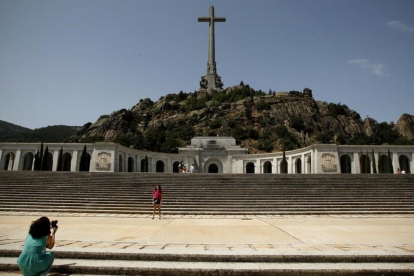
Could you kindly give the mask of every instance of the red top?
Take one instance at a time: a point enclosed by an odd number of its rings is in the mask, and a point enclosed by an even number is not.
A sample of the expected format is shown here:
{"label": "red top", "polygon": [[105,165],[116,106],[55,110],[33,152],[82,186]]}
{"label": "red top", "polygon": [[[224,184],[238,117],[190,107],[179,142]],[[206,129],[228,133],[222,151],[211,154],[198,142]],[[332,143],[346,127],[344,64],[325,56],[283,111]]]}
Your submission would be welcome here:
{"label": "red top", "polygon": [[162,193],[164,192],[160,191],[162,192],[158,192],[156,189],[154,192],[154,199],[161,199]]}

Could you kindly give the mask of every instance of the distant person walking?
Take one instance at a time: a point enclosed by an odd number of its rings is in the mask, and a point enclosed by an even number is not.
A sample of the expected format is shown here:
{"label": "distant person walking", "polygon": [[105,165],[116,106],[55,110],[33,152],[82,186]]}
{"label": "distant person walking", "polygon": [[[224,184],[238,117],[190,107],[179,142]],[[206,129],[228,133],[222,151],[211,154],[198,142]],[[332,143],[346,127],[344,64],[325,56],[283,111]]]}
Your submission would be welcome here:
{"label": "distant person walking", "polygon": [[[50,220],[46,217],[42,217],[32,223],[30,227],[29,232],[25,240],[23,251],[17,259],[17,263],[24,276],[46,276],[51,269],[54,259],[54,252],[46,252],[46,248],[51,249],[54,247],[55,241],[55,234],[58,228],[56,224],[52,226]],[[54,232],[50,232],[52,228]]]}
{"label": "distant person walking", "polygon": [[156,185],[155,188],[153,195],[153,215],[152,219],[154,219],[155,215],[155,211],[158,206],[159,218],[160,220],[161,218],[161,214],[162,196],[162,189],[160,185]]}

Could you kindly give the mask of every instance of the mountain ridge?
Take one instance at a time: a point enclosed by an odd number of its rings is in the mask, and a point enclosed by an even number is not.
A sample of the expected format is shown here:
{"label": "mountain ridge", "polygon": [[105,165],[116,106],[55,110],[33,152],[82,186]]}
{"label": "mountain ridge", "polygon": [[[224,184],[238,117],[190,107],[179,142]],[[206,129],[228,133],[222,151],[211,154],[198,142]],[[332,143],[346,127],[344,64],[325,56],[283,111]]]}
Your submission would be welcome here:
{"label": "mountain ridge", "polygon": [[40,142],[42,141],[51,143],[56,142],[63,142],[67,141],[67,139],[78,131],[79,131],[80,127],[76,126],[57,125],[34,129],[27,128],[4,121],[0,121],[0,142]]}

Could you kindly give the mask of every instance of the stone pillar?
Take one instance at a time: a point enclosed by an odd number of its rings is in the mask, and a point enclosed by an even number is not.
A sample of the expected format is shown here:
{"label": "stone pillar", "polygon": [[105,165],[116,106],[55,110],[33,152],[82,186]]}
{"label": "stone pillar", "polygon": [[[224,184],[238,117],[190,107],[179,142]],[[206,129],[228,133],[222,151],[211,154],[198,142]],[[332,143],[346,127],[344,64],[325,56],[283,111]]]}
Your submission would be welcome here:
{"label": "stone pillar", "polygon": [[155,162],[155,158],[152,156],[150,157],[148,157],[148,172],[156,172],[155,168],[156,168]]}
{"label": "stone pillar", "polygon": [[71,171],[74,172],[78,171],[78,150],[73,150],[71,164]]}
{"label": "stone pillar", "polygon": [[315,163],[316,165],[315,161],[316,163],[315,157],[316,155],[315,152],[314,148],[311,152],[311,168],[310,173],[313,174],[315,173]]}
{"label": "stone pillar", "polygon": [[290,156],[286,157],[286,158],[288,162],[288,174],[291,174],[292,172],[293,161],[292,156]]}
{"label": "stone pillar", "polygon": [[126,152],[125,154],[123,168],[124,166],[124,172],[128,172],[128,160],[129,156]]}
{"label": "stone pillar", "polygon": [[301,156],[301,166],[302,172],[300,173],[305,174],[307,173],[306,169],[307,170],[306,162],[305,161],[305,157],[304,152]]}
{"label": "stone pillar", "polygon": [[399,162],[398,153],[399,152],[391,152],[392,156],[392,160],[394,172],[394,174],[397,174],[397,169],[400,168],[400,170],[401,170]]}
{"label": "stone pillar", "polygon": [[358,152],[354,152],[353,155],[352,172],[354,174],[360,174],[361,172],[359,158],[359,154]]}
{"label": "stone pillar", "polygon": [[[414,174],[414,151],[413,151],[411,160],[410,161],[410,173],[413,174]],[[1,153],[0,151],[0,155],[1,157]],[[1,161],[0,163],[1,165]]]}
{"label": "stone pillar", "polygon": [[17,171],[21,170],[20,169],[21,161],[20,163],[21,159],[21,150],[17,150],[16,152],[12,170]]}
{"label": "stone pillar", "polygon": [[59,150],[55,150],[53,153],[53,160],[52,171],[57,171],[58,161],[59,154]]}

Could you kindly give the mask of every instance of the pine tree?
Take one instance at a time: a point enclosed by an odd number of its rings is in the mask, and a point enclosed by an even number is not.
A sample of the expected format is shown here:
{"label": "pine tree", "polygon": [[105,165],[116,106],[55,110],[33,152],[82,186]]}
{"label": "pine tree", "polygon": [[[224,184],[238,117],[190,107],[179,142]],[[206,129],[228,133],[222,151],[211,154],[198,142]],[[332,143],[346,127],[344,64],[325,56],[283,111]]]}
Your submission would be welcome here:
{"label": "pine tree", "polygon": [[364,163],[362,151],[361,150],[359,161],[360,161],[360,165],[361,173],[366,173],[366,169],[365,171],[366,168]]}
{"label": "pine tree", "polygon": [[382,158],[380,151],[378,155],[379,157],[378,163],[379,173],[385,173],[384,168],[383,160],[382,159]]}
{"label": "pine tree", "polygon": [[88,157],[87,156],[86,145],[85,145],[81,155],[79,170],[80,171],[88,171],[87,165],[88,166],[87,162]]}
{"label": "pine tree", "polygon": [[41,170],[43,171],[47,171],[48,169],[48,165],[49,157],[48,159],[49,153],[48,146],[46,146],[45,152],[44,152],[41,164]]}
{"label": "pine tree", "polygon": [[41,142],[40,154],[39,152],[40,156],[39,154],[39,166],[38,170],[41,170],[41,166],[43,162],[43,139]]}
{"label": "pine tree", "polygon": [[285,148],[283,148],[283,158],[281,162],[281,173],[288,173],[288,165],[286,159],[285,152]]}
{"label": "pine tree", "polygon": [[370,173],[372,171],[370,171],[369,156],[367,151],[365,158],[364,163],[366,173]]}
{"label": "pine tree", "polygon": [[57,167],[57,171],[62,171],[63,167],[63,161],[62,157],[63,153],[63,149],[62,146],[59,152],[58,159]]}
{"label": "pine tree", "polygon": [[349,155],[347,153],[346,158],[346,173],[351,173],[351,159]]}
{"label": "pine tree", "polygon": [[377,171],[375,159],[374,151],[372,148],[372,172],[375,174],[377,174]]}
{"label": "pine tree", "polygon": [[388,150],[387,166],[387,173],[394,173],[393,167],[392,160],[389,148]]}
{"label": "pine tree", "polygon": [[35,155],[34,170],[35,171],[39,171],[41,167],[40,158],[39,147]]}

